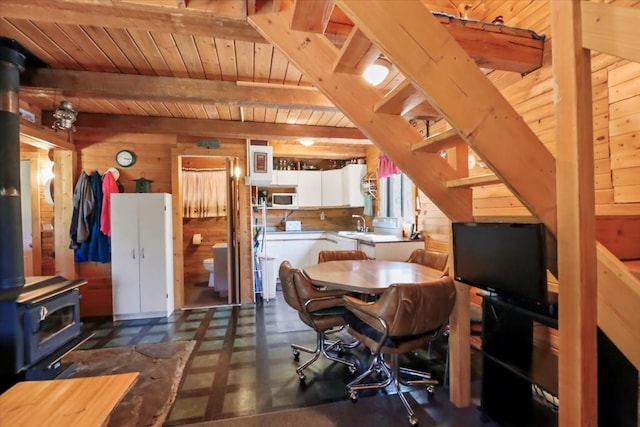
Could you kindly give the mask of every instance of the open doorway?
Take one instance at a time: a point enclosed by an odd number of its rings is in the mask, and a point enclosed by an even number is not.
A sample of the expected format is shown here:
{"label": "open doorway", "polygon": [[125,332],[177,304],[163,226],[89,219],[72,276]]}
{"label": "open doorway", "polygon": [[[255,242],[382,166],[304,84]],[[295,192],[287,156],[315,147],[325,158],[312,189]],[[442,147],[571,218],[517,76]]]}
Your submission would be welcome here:
{"label": "open doorway", "polygon": [[179,188],[182,212],[182,229],[184,308],[199,308],[233,304],[237,303],[237,295],[234,284],[234,270],[235,258],[233,254],[232,245],[234,217],[233,213],[237,204],[237,194],[232,177],[234,160],[224,156],[180,156],[180,171],[182,184]]}

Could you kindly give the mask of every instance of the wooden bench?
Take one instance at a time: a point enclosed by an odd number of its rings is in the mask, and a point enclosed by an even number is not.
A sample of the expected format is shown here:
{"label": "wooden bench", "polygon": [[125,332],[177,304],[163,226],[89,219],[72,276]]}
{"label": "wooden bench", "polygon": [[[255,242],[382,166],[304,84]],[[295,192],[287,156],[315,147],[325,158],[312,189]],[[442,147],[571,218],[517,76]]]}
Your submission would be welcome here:
{"label": "wooden bench", "polygon": [[134,384],[139,376],[138,372],[132,373],[81,378],[39,381],[30,381],[20,382],[16,384],[0,396],[0,425],[17,427],[24,426],[31,426],[68,427],[75,426],[82,427],[105,426],[108,422],[112,411]]}

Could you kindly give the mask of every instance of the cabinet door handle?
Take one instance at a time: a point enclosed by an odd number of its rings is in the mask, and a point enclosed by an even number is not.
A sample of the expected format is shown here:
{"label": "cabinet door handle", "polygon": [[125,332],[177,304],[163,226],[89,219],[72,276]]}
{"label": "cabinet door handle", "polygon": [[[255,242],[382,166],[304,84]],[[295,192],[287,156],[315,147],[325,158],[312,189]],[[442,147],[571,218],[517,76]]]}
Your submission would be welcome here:
{"label": "cabinet door handle", "polygon": [[132,251],[132,259],[136,259],[135,250],[135,248],[133,248]]}
{"label": "cabinet door handle", "polygon": [[141,248],[141,258],[144,259],[145,257],[144,252],[144,248]]}

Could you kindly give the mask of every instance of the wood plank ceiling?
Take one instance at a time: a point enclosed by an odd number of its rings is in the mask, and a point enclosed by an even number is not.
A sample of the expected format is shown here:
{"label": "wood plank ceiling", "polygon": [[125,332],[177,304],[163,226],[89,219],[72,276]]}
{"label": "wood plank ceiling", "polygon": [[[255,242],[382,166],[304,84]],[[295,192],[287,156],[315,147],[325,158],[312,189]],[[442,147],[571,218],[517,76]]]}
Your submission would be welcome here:
{"label": "wood plank ceiling", "polygon": [[[247,14],[265,2],[257,0],[168,0],[151,2],[142,0],[53,0],[3,0],[0,10],[0,36],[15,40],[46,64],[46,68],[29,67],[21,77],[21,100],[43,111],[43,124],[49,125],[51,112],[62,99],[70,100],[80,113],[77,125],[80,133],[93,129],[117,129],[134,132],[170,132],[186,135],[288,140],[311,138],[339,143],[368,143],[367,139],[342,112],[312,85],[311,81],[277,49],[247,23]],[[463,22],[439,15],[439,20],[487,73],[494,68],[525,74],[541,64],[542,42],[531,38],[527,31],[479,22]],[[331,1],[314,1],[299,9],[305,16],[295,21],[302,26],[323,25],[322,32],[338,48],[348,43],[352,51],[341,59],[340,66],[361,70],[381,54],[364,36],[360,45],[351,31],[353,24]],[[431,11],[489,21],[502,14],[512,17],[508,25],[530,28],[541,34],[547,22],[534,22],[526,17],[536,16],[542,2],[478,0],[470,1],[430,0],[425,2]],[[379,111],[400,114],[406,119],[437,120],[441,117],[406,80],[396,68],[376,90],[381,94],[388,93],[387,100],[379,105]]]}

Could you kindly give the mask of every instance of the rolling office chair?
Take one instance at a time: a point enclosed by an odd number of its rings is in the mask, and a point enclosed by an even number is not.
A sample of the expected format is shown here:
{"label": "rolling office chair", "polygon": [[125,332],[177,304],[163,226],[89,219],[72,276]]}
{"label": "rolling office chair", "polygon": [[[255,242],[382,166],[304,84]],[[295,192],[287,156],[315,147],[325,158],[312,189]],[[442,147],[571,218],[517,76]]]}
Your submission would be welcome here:
{"label": "rolling office chair", "polygon": [[345,312],[343,297],[344,291],[318,290],[300,270],[292,267],[288,261],[282,261],[279,270],[279,276],[285,301],[293,308],[297,310],[300,319],[307,325],[316,331],[317,338],[316,343],[316,348],[312,349],[296,344],[291,345],[295,360],[299,360],[300,351],[312,354],[312,358],[300,365],[296,369],[300,382],[304,384],[306,377],[302,371],[316,361],[322,353],[329,360],[347,365],[351,374],[355,374],[356,368],[354,363],[331,355],[328,351],[335,350],[340,354],[342,350],[342,344],[341,340],[331,341],[326,341],[326,335],[338,332],[343,329],[346,324],[343,316]]}
{"label": "rolling office chair", "polygon": [[[433,281],[420,283],[396,283],[387,288],[376,302],[366,302],[350,296],[345,296],[345,306],[348,311],[345,318],[349,326],[348,332],[371,350],[371,360],[367,370],[347,385],[352,401],[357,401],[359,390],[385,388],[393,382],[397,393],[407,411],[410,424],[417,425],[418,421],[413,411],[400,390],[400,385],[427,385],[429,392],[433,394],[433,386],[438,383],[428,373],[399,367],[399,354],[406,353],[422,347],[438,336],[446,326],[454,306],[455,298],[455,289],[452,277],[445,276]],[[373,374],[384,375],[384,380],[370,383],[364,382]],[[390,354],[390,364],[385,361],[383,354]],[[412,380],[404,379],[403,375],[418,378]]]}
{"label": "rolling office chair", "polygon": [[415,249],[410,255],[406,262],[418,263],[440,271],[445,275],[449,275],[448,257],[449,253],[436,251],[425,249]]}
{"label": "rolling office chair", "polygon": [[318,257],[318,263],[321,263],[329,261],[342,260],[365,260],[370,259],[363,250],[325,250],[319,252]]}
{"label": "rolling office chair", "polygon": [[[406,262],[420,263],[424,265],[441,271],[444,276],[449,276],[448,252],[442,252],[426,249],[415,249],[410,255]],[[482,310],[477,304],[470,303],[470,332],[471,336],[478,337],[482,335]],[[444,386],[448,385],[449,361],[449,349],[447,349],[444,378]],[[448,337],[449,332],[448,327],[443,332],[443,336]],[[431,342],[428,350],[430,358],[431,352]]]}

